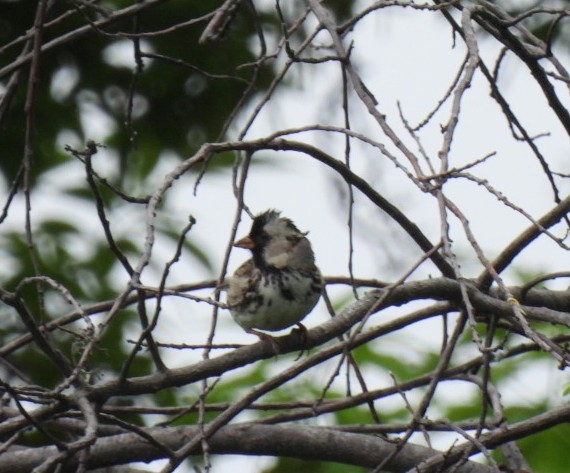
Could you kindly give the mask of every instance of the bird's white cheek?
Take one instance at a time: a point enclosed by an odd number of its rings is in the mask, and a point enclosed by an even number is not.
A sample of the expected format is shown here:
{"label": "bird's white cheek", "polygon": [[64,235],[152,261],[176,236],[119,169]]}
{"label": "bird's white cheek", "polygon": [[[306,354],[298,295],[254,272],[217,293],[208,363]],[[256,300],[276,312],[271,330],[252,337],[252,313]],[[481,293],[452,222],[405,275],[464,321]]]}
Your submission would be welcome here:
{"label": "bird's white cheek", "polygon": [[265,261],[267,264],[276,268],[282,268],[286,267],[289,263],[289,254],[285,252],[279,252],[275,254],[269,254],[266,252],[264,256]]}

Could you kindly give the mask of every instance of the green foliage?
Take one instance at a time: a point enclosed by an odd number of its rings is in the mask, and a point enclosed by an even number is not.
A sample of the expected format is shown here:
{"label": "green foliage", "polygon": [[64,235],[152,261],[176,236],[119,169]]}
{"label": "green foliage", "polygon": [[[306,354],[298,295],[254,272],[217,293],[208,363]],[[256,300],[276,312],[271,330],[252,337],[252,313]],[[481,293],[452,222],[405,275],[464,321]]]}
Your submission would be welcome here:
{"label": "green foliage", "polygon": [[[239,14],[231,32],[232,40],[205,46],[198,46],[198,39],[204,27],[203,23],[174,30],[168,34],[145,37],[140,40],[140,51],[161,55],[167,59],[142,58],[142,67],[138,71],[132,62],[134,44],[131,40],[88,31],[41,58],[41,82],[52,87],[39,87],[37,91],[37,127],[35,177],[62,161],[62,152],[56,139],[62,130],[72,131],[83,140],[88,139],[79,120],[86,107],[92,107],[110,119],[111,126],[106,130],[106,144],[118,152],[123,173],[141,180],[151,173],[164,150],[168,149],[183,156],[193,151],[206,139],[215,139],[221,132],[226,117],[243,95],[254,72],[251,68],[236,69],[240,64],[253,62],[255,58],[248,46],[249,37],[256,33],[249,14],[244,11]],[[6,158],[0,164],[0,168],[9,180],[13,179],[19,166],[24,134],[26,90],[22,83],[13,100],[10,120],[5,123],[0,133]],[[202,16],[211,9],[210,4],[177,0],[140,14],[137,20],[146,31],[161,31],[186,19]],[[5,33],[0,39],[5,40],[25,31],[32,25],[35,1],[21,1],[0,7]],[[55,24],[46,26],[44,33],[46,42],[84,25],[86,20],[76,13]],[[271,71],[261,68],[255,86],[262,89],[271,77]],[[104,31],[130,30],[136,33],[136,26],[118,22],[109,27],[103,27]],[[69,9],[66,3],[55,3],[49,17],[56,17]],[[18,53],[18,47],[11,47],[5,57],[10,62]],[[115,9],[121,2],[111,2],[107,7]],[[223,65],[217,59],[220,55],[227,59]],[[133,105],[129,114],[131,96]]]}
{"label": "green foliage", "polygon": [[[522,439],[517,442],[529,464],[533,471],[537,473],[565,473],[568,469],[568,448],[570,448],[570,425],[564,423],[543,431],[532,435],[534,436]],[[512,407],[507,409],[506,416],[514,422],[532,417],[543,413],[549,407],[544,403],[540,402],[531,407]]]}
{"label": "green foliage", "polygon": [[481,414],[481,401],[477,395],[477,398],[462,398],[460,403],[448,403],[445,405],[438,404],[438,407],[444,411],[443,417],[453,421],[461,421],[467,419],[477,419]]}
{"label": "green foliage", "polygon": [[[411,363],[392,352],[381,349],[381,345],[367,344],[357,348],[352,352],[358,363],[364,367],[369,366],[375,368],[381,367],[382,370],[392,373],[396,379],[400,382],[408,380],[430,371],[433,370],[437,363],[438,357],[437,353],[426,352],[422,358],[418,363]],[[399,340],[404,346],[405,340]]]}

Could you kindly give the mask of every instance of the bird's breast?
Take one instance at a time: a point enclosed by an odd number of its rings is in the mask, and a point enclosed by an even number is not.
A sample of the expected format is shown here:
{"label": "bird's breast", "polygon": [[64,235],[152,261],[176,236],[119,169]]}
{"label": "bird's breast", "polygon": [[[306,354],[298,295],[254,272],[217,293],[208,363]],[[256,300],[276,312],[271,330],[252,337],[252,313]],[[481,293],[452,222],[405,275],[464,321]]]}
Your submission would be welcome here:
{"label": "bird's breast", "polygon": [[320,296],[321,290],[321,282],[320,275],[308,274],[296,271],[269,271],[263,273],[257,282],[256,287],[251,289],[237,306],[230,307],[231,313],[236,322],[246,329],[254,328],[272,331],[281,330],[296,324],[306,316],[316,304]]}

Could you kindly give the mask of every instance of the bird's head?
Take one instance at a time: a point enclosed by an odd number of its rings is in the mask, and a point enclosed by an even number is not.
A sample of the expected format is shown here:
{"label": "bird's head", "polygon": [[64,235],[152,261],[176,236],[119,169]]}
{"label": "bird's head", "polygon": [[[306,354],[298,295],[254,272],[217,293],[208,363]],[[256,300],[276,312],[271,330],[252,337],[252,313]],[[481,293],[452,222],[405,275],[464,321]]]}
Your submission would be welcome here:
{"label": "bird's head", "polygon": [[288,268],[308,268],[314,266],[314,254],[305,233],[301,232],[290,219],[280,216],[280,212],[273,210],[268,210],[256,216],[255,215],[249,235],[235,242],[234,246],[251,250],[255,265],[259,267]]}

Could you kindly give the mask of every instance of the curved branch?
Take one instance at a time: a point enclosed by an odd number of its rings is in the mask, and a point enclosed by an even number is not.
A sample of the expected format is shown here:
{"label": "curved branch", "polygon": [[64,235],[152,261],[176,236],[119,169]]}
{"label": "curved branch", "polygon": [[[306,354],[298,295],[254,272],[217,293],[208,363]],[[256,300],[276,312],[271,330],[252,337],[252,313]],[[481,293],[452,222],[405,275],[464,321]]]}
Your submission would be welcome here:
{"label": "curved branch", "polygon": [[[533,45],[529,40],[525,43],[512,33],[505,22],[512,22],[513,18],[505,11],[490,2],[486,2],[486,7],[475,11],[472,18],[484,29],[502,43],[511,51],[517,55],[528,68],[541,89],[551,108],[568,134],[570,135],[570,115],[567,108],[560,100],[544,69],[538,61],[547,55],[547,45],[532,35]],[[524,30],[525,35],[530,38],[530,31]]]}
{"label": "curved branch", "polygon": [[[570,421],[570,402],[547,412],[509,426],[504,427],[481,435],[478,440],[483,445],[488,448],[493,448],[503,444],[523,438],[530,435]],[[450,465],[461,459],[466,452],[473,453],[477,451],[477,447],[470,442],[466,442],[452,448],[444,453],[440,453],[425,463],[417,465],[413,471],[419,473],[438,472],[443,470],[445,466]]]}
{"label": "curved branch", "polygon": [[455,273],[449,264],[439,252],[433,252],[434,245],[412,221],[398,208],[373,189],[368,182],[349,169],[343,162],[336,159],[316,147],[306,143],[278,138],[271,136],[257,140],[240,142],[218,143],[208,145],[212,153],[231,150],[242,150],[257,151],[265,149],[280,151],[294,151],[309,155],[337,172],[348,184],[352,185],[360,191],[402,227],[405,231],[424,252],[432,252],[430,258],[444,276],[453,278]]}
{"label": "curved branch", "polygon": [[[452,279],[439,278],[406,283],[392,289],[389,294],[382,290],[371,291],[350,305],[338,315],[314,328],[307,331],[305,341],[295,333],[278,338],[282,354],[319,346],[341,335],[363,319],[373,308],[375,312],[390,306],[398,306],[412,301],[426,299],[451,301],[459,307],[463,306],[460,283]],[[195,382],[205,378],[219,375],[262,359],[269,359],[275,355],[272,346],[262,342],[257,343],[236,349],[229,353],[188,366],[171,370],[166,373],[157,373],[128,379],[124,384],[116,380],[111,380],[94,388],[91,396],[101,401],[115,395],[132,395],[155,392],[166,387],[179,386]],[[524,300],[529,304],[545,305],[552,304],[554,309],[525,305],[521,306],[528,319],[570,326],[570,298],[567,291],[530,290]],[[511,303],[478,291],[473,283],[466,283],[473,306],[484,314],[491,312],[496,316],[509,318],[513,315]],[[346,344],[339,343],[320,351],[318,355],[330,358],[346,349]],[[514,287],[512,292],[515,297],[521,292]],[[360,342],[364,343],[368,340],[365,333]],[[382,303],[377,305],[381,297]]]}
{"label": "curved branch", "polygon": [[[214,454],[270,455],[297,458],[304,460],[316,460],[329,461],[364,467],[373,468],[394,450],[395,444],[376,436],[343,432],[321,427],[290,425],[269,426],[265,425],[238,424],[223,427],[208,440],[210,452]],[[91,449],[88,467],[93,468],[124,464],[135,461],[150,461],[166,457],[165,453],[136,434],[123,434],[99,439]],[[29,472],[46,458],[57,453],[55,447],[43,447],[9,452],[0,457],[0,471],[9,471],[13,473]],[[384,467],[382,471],[403,472],[441,453],[415,444],[408,444]],[[182,447],[199,433],[199,427],[190,427],[152,428],[147,430],[156,440],[174,450]],[[491,473],[492,469],[487,466],[472,462],[468,462],[455,471],[459,473]],[[78,463],[74,456],[67,465],[71,468]],[[196,447],[191,454],[199,456],[201,449]]]}
{"label": "curved branch", "polygon": [[[100,19],[90,24],[84,25],[74,30],[57,37],[42,45],[41,50],[41,54],[73,41],[87,34],[95,31],[94,27],[101,28],[110,25],[118,20],[131,17],[147,9],[163,3],[168,0],[149,0],[143,3],[136,3],[115,12],[106,17]],[[11,63],[0,70],[0,79],[17,70],[31,61],[34,53],[28,53],[11,62]]]}
{"label": "curved branch", "polygon": [[[491,264],[498,274],[509,266],[516,256],[521,252],[533,241],[542,234],[543,229],[548,229],[557,223],[569,213],[570,209],[570,194],[557,205],[539,219],[537,222],[539,226],[533,224],[526,229],[514,239],[508,245]],[[478,286],[484,288],[489,286],[493,280],[491,275],[488,270],[484,270],[478,279]]]}

